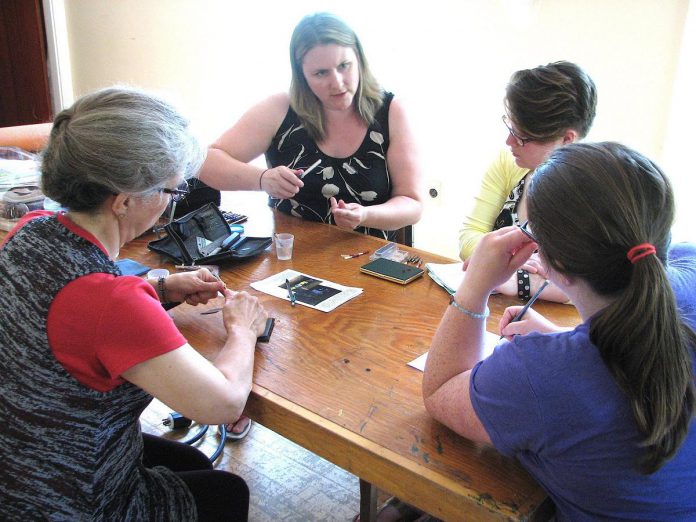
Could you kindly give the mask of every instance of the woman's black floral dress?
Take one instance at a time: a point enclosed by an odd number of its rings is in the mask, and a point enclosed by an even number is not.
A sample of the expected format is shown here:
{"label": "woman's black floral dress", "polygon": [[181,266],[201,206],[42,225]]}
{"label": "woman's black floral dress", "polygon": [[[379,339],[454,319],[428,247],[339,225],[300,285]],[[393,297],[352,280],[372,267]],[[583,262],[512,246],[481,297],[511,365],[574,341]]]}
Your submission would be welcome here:
{"label": "woman's black floral dress", "polygon": [[[354,202],[366,206],[381,204],[389,200],[391,195],[391,183],[386,158],[389,142],[388,113],[393,94],[385,93],[382,107],[377,112],[374,123],[369,127],[361,144],[355,153],[345,158],[336,158],[324,154],[305,130],[294,110],[290,108],[265,154],[269,168],[283,165],[295,169],[305,169],[321,158],[321,164],[303,179],[304,186],[293,198],[285,199],[269,198],[269,204],[288,214],[310,220],[334,224],[329,198],[343,199],[347,203]],[[394,232],[358,226],[357,231],[386,239],[393,239]]]}

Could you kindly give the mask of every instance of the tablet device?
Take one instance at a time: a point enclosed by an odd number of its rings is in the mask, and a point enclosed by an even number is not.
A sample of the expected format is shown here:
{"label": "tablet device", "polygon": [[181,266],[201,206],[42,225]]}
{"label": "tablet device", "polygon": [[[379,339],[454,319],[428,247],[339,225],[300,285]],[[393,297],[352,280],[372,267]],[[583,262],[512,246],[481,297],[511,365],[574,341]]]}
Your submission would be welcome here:
{"label": "tablet device", "polygon": [[360,267],[361,272],[401,284],[406,284],[423,275],[424,271],[418,267],[401,263],[385,258],[378,258]]}

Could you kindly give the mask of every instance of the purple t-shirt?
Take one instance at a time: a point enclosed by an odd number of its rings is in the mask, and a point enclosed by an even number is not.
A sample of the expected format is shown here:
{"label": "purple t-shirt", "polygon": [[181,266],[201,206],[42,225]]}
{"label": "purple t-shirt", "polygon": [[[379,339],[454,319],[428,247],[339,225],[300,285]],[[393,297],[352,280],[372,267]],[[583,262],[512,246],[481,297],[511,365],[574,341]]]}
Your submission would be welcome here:
{"label": "purple t-shirt", "polygon": [[[636,469],[636,463],[643,452],[639,445],[642,437],[637,430],[629,404],[589,339],[589,324],[585,323],[570,332],[549,335],[533,334],[517,337],[511,343],[502,343],[491,356],[478,364],[471,373],[470,392],[473,407],[495,446],[501,453],[517,458],[556,502],[558,520],[696,520],[696,421],[692,420],[687,438],[674,457],[653,475],[642,475]],[[682,315],[696,328],[696,244],[677,244],[671,250],[669,256],[669,275]]]}

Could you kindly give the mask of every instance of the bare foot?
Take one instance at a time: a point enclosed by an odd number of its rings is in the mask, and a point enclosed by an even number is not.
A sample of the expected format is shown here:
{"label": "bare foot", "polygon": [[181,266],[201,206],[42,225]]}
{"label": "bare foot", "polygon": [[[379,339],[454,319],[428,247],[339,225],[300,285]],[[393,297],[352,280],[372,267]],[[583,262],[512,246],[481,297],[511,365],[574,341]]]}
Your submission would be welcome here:
{"label": "bare foot", "polygon": [[251,419],[245,416],[241,416],[235,423],[225,424],[226,436],[228,440],[238,440],[246,436],[251,427]]}

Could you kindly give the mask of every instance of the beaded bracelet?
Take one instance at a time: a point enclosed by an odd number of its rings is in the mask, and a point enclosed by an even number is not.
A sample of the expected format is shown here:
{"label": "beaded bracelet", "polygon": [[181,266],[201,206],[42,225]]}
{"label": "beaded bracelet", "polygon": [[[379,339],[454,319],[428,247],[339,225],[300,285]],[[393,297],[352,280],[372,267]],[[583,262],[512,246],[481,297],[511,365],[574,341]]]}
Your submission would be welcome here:
{"label": "beaded bracelet", "polygon": [[450,298],[450,305],[454,307],[458,310],[466,315],[475,319],[486,319],[490,315],[490,311],[488,307],[486,307],[483,313],[479,313],[473,312],[463,307],[456,302],[452,295]]}
{"label": "beaded bracelet", "polygon": [[157,285],[157,289],[160,299],[162,303],[166,303],[167,302],[166,297],[166,291],[165,282],[166,276],[160,276],[158,279]]}
{"label": "beaded bracelet", "polygon": [[271,170],[269,169],[265,169],[261,174],[259,178],[259,190],[263,190],[262,185],[262,179],[265,173],[269,171],[267,170]]}
{"label": "beaded bracelet", "polygon": [[529,272],[523,269],[519,269],[517,272],[517,279],[518,297],[524,301],[528,301],[531,296],[531,286],[530,281]]}

